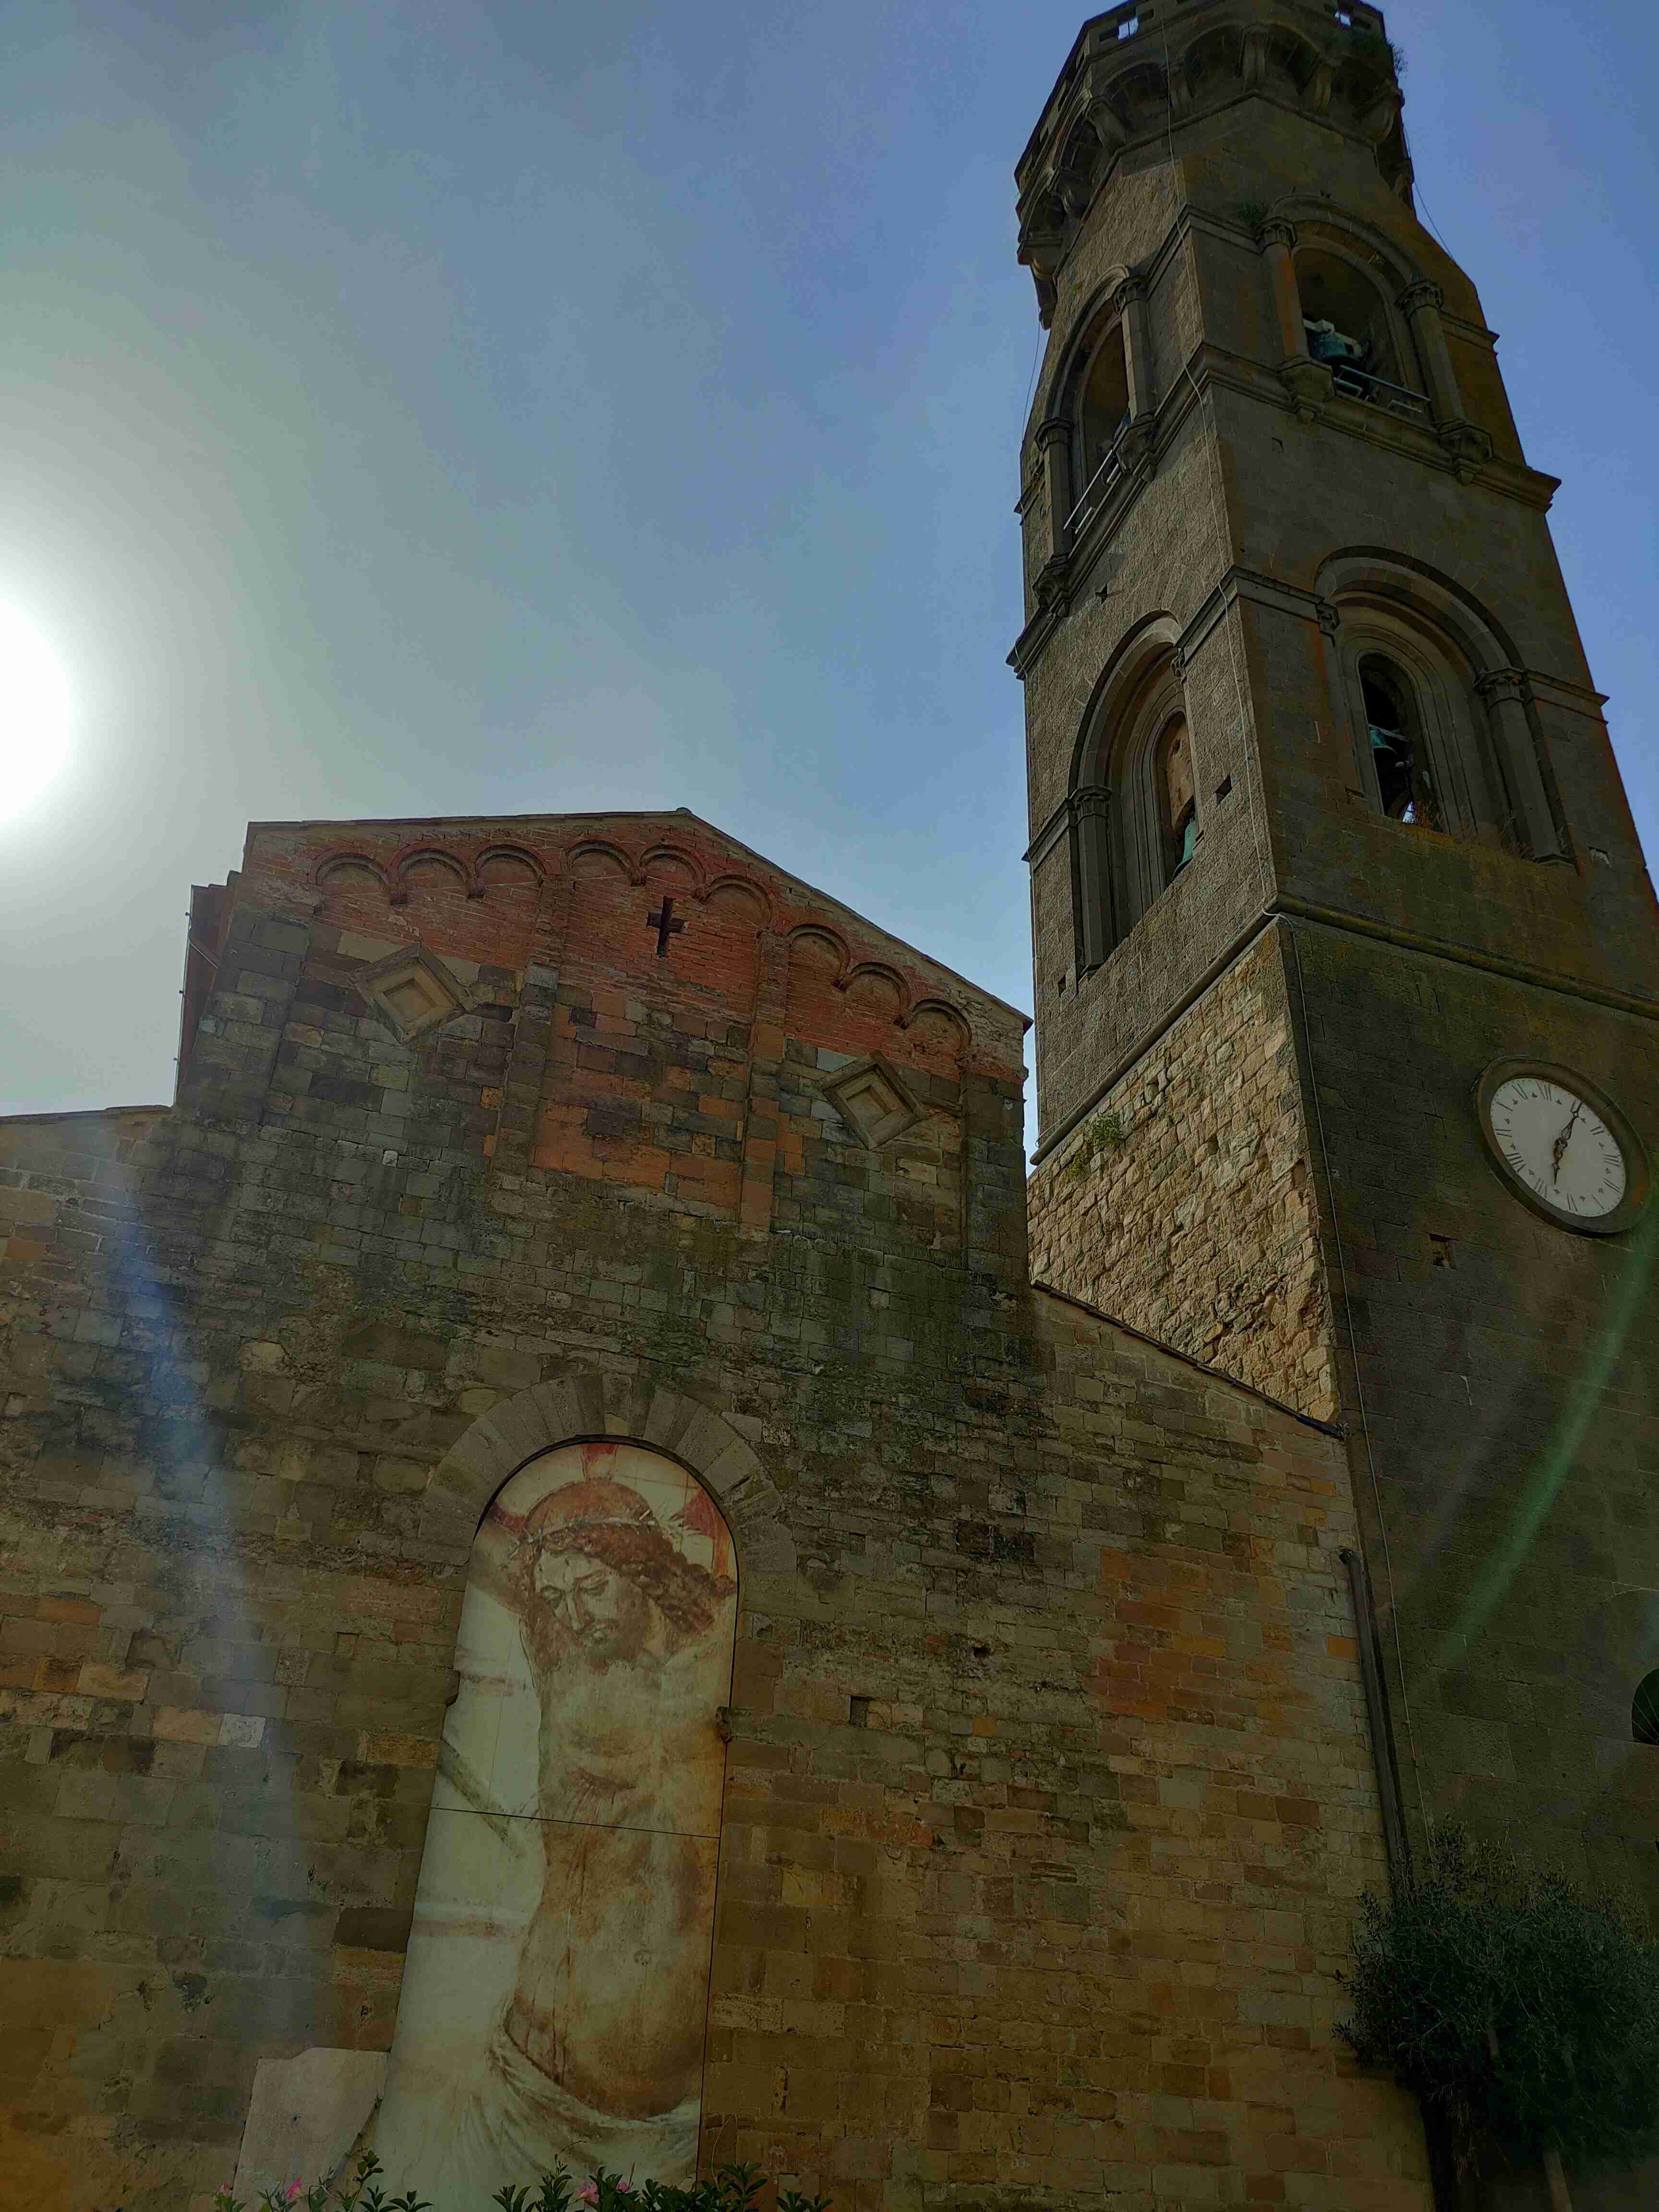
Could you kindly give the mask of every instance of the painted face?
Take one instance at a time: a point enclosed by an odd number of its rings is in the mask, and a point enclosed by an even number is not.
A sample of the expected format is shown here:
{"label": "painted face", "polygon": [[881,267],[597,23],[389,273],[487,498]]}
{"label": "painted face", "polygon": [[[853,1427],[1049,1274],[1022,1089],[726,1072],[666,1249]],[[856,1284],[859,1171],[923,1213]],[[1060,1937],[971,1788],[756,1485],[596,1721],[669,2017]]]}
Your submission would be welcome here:
{"label": "painted face", "polygon": [[649,1604],[635,1587],[605,1562],[579,1552],[539,1552],[532,1577],[537,1595],[545,1607],[546,1625],[578,1642],[593,1657],[605,1659],[638,1654],[648,1626]]}

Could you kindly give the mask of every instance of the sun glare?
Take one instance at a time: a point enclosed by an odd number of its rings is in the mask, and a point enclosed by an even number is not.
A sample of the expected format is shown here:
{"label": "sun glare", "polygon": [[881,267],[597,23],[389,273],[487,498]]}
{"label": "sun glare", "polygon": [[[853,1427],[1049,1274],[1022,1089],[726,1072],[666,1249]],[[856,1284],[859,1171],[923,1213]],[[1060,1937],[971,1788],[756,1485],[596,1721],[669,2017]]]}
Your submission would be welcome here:
{"label": "sun glare", "polygon": [[52,645],[31,621],[12,609],[0,605],[0,822],[20,816],[40,797],[63,766],[69,749],[74,708],[71,687]]}

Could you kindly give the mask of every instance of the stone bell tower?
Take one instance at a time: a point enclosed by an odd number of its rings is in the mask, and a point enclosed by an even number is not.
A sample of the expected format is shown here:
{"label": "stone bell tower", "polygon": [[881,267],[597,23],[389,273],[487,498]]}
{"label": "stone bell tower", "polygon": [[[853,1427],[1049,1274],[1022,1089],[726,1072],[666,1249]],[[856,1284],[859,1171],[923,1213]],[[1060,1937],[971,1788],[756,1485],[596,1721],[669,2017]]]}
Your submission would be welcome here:
{"label": "stone bell tower", "polygon": [[1395,52],[1374,8],[1269,0],[1153,0],[1094,17],[1079,34],[1018,166],[1020,246],[1050,338],[1021,459],[1027,618],[1010,659],[1026,689],[1040,1127],[1032,1203],[1036,1275],[1347,1431],[1401,1795],[1397,1840],[1443,1812],[1526,1834],[1656,1895],[1651,1804],[1659,1770],[1632,1705],[1659,1660],[1659,1313],[1647,1149],[1659,1140],[1659,946],[1653,896],[1547,526],[1555,482],[1525,459],[1475,289],[1415,216]]}

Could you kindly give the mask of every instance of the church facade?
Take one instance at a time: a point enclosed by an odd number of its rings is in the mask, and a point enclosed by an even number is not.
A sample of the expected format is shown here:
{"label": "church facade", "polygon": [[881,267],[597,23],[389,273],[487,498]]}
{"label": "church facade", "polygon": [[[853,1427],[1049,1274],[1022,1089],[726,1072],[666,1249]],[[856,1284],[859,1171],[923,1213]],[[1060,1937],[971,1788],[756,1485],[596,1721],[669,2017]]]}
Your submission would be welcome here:
{"label": "church facade", "polygon": [[[1403,2212],[1453,2202],[1411,2101],[1348,2057],[1338,2031],[1353,1912],[1443,1814],[1518,1831],[1651,1895],[1656,1749],[1632,1737],[1659,1588],[1648,1159],[1659,1091],[1654,905],[1543,520],[1552,484],[1524,464],[1474,290],[1415,221],[1392,55],[1371,9],[1166,0],[1086,25],[1020,165],[1021,246],[1051,338],[1021,462],[1029,603],[1013,660],[1028,699],[1040,1146],[1023,1159],[1024,1016],[688,812],[252,826],[238,871],[193,894],[174,1104],[0,1123],[0,2160],[8,2204],[161,2212],[337,2166],[360,2143],[455,2212],[552,2160],[672,2179],[742,2158],[852,2208],[1273,2205]],[[1577,2201],[1614,2212],[1645,2185],[1603,2177]]]}

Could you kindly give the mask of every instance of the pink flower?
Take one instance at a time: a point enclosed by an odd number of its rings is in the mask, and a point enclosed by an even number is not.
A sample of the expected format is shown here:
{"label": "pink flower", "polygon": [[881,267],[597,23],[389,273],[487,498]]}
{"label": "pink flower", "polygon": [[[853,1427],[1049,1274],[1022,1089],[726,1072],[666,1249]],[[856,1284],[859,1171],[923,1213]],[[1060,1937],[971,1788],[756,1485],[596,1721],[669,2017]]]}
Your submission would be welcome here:
{"label": "pink flower", "polygon": [[577,2192],[577,2202],[588,2206],[595,2206],[598,2203],[598,2190],[596,2185],[591,2180],[585,2184]]}
{"label": "pink flower", "polygon": [[285,2202],[291,2205],[302,2195],[302,2185],[297,2178],[291,2180],[287,2188],[285,2194]]}

